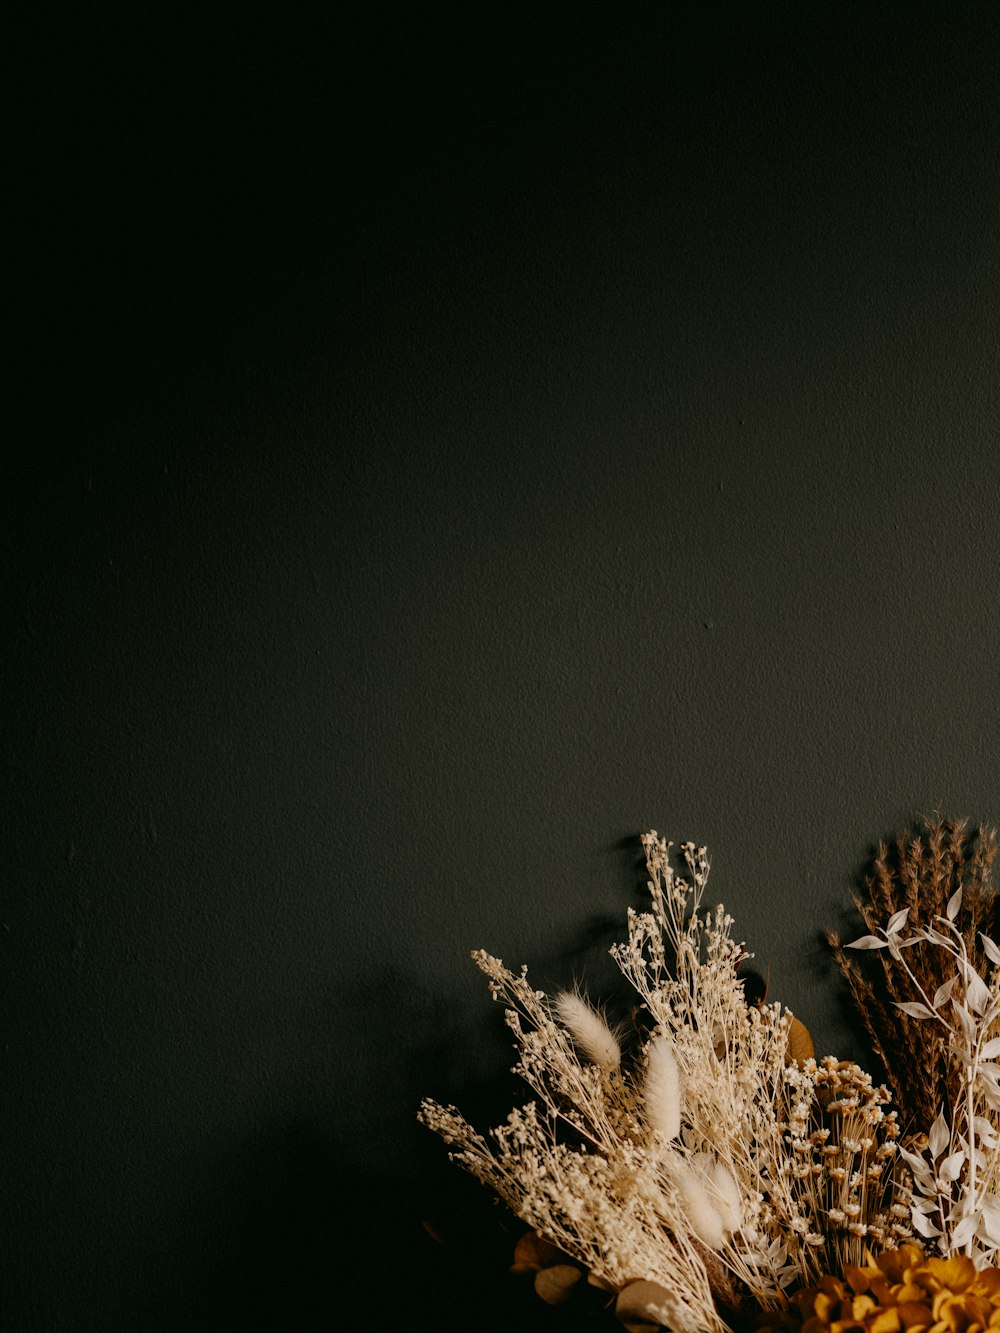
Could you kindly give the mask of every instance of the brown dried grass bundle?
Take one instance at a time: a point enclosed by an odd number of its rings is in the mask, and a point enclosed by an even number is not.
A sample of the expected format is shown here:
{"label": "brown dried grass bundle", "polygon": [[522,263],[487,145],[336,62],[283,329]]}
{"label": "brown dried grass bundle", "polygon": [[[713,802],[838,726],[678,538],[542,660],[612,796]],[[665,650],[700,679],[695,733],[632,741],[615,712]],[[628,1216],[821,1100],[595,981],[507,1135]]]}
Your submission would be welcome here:
{"label": "brown dried grass bundle", "polygon": [[[929,944],[916,945],[909,953],[910,972],[895,965],[891,956],[880,951],[877,963],[869,953],[863,960],[847,955],[837,933],[826,935],[872,1047],[882,1062],[895,1105],[904,1109],[910,1126],[929,1126],[944,1106],[949,1111],[962,1094],[962,1067],[948,1057],[946,1036],[918,1021],[898,1007],[933,994],[954,975],[949,957]],[[978,933],[992,937],[996,914],[996,897],[990,874],[997,851],[997,832],[988,825],[969,830],[967,819],[949,820],[938,817],[878,848],[873,865],[853,901],[869,932],[873,932],[896,913],[907,909],[910,928],[932,928],[939,917],[943,918],[954,894],[961,889],[963,937],[970,962],[982,972],[985,957]]]}

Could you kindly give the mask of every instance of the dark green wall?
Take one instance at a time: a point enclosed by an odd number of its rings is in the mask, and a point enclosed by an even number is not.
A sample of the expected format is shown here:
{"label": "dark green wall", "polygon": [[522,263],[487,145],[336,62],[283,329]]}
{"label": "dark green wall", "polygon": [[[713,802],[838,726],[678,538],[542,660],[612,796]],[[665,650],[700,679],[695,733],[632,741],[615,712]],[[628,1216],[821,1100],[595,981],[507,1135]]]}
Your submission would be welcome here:
{"label": "dark green wall", "polygon": [[[502,1020],[467,956],[474,945],[529,966],[540,985],[613,986],[606,950],[641,893],[637,835],[648,827],[711,846],[714,890],[822,1050],[857,1051],[818,932],[839,919],[873,842],[925,811],[998,819],[998,37],[995,6],[723,5],[603,4],[100,8],[63,14],[14,60],[19,152],[12,252],[21,288],[11,362],[24,397],[2,465],[4,893],[4,1328],[31,1333],[529,1326],[501,1274],[508,1244],[414,1116],[423,1093],[499,1117],[512,1096]],[[453,1239],[442,1252],[419,1229],[424,1216]]]}

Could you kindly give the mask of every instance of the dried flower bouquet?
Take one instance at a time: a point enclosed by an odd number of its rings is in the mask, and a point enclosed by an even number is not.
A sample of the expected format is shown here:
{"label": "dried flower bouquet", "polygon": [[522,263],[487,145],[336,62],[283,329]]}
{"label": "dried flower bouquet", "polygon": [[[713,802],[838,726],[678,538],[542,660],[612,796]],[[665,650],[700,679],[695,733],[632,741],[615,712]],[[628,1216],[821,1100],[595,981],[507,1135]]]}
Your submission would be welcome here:
{"label": "dried flower bouquet", "polygon": [[[879,1049],[896,1099],[857,1065],[830,1057],[815,1061],[806,1029],[787,1011],[746,994],[746,952],[723,908],[703,905],[710,866],[705,848],[683,844],[683,875],[670,862],[671,846],[653,831],[643,837],[651,908],[628,914],[628,938],[611,952],[637,995],[643,1022],[624,1051],[623,1037],[583,995],[566,992],[549,997],[481,949],[473,954],[515,1035],[518,1072],[533,1095],[487,1136],[476,1131],[455,1108],[426,1100],[419,1116],[448,1143],[451,1157],[491,1188],[530,1229],[515,1251],[514,1271],[531,1272],[542,1299],[561,1303],[582,1283],[604,1290],[625,1328],[718,1333],[750,1321],[775,1327],[820,1321],[834,1307],[822,1292],[837,1282],[836,1326],[894,1333],[902,1327],[957,1333],[924,1298],[929,1284],[950,1290],[933,1265],[963,1254],[972,1274],[992,1269],[1000,1241],[1000,954],[988,933],[994,906],[989,876],[996,840],[981,834],[975,853],[964,858],[963,826],[938,823],[903,849],[902,871],[890,868],[884,850],[859,905],[870,932],[848,947],[885,959],[881,990],[831,941],[870,1026],[889,977],[887,1011],[907,1025],[882,1031]],[[941,1102],[911,1106],[898,1096],[908,1081],[926,1088],[930,1072]],[[893,1296],[878,1257],[899,1250],[909,1265]],[[911,1048],[892,1045],[893,1035],[908,1039],[915,1024],[935,1038]],[[918,1308],[933,1316],[923,1326],[908,1317]],[[920,1244],[944,1257],[926,1262]],[[954,1309],[979,1309],[971,1296]],[[907,1304],[909,1287],[924,1294]]]}

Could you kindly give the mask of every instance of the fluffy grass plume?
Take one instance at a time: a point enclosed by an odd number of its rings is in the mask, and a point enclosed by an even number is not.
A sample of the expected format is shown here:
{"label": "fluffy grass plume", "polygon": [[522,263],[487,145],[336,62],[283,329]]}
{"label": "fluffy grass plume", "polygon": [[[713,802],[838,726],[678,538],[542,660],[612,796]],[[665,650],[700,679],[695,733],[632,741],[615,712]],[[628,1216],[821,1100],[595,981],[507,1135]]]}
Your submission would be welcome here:
{"label": "fluffy grass plume", "polygon": [[595,1064],[604,1069],[609,1070],[620,1068],[621,1050],[615,1034],[601,1015],[579,993],[563,991],[555,997],[554,1006],[557,1017],[569,1032],[578,1048]]}
{"label": "fluffy grass plume", "polygon": [[670,1142],[679,1136],[681,1121],[681,1095],[679,1070],[669,1036],[661,1034],[650,1043],[646,1058],[647,1065],[644,1086],[644,1101],[647,1123],[665,1142]]}

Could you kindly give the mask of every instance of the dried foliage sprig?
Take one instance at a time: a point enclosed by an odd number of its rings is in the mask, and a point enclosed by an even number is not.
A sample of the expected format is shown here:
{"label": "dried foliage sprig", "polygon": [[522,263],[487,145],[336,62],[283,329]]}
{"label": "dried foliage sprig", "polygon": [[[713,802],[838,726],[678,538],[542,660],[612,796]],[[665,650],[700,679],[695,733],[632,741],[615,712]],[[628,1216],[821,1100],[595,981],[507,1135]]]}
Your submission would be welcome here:
{"label": "dried foliage sprig", "polygon": [[[982,900],[974,899],[971,909],[965,909],[962,886],[952,893],[942,914],[916,929],[910,928],[910,907],[897,910],[875,934],[862,936],[847,947],[870,952],[881,951],[918,998],[896,1003],[907,1019],[936,1041],[948,1068],[942,1082],[948,1094],[937,1107],[928,1131],[900,1154],[912,1173],[911,1206],[913,1229],[947,1255],[963,1254],[982,1266],[996,1262],[1000,1248],[1000,985],[1000,948],[982,932],[975,941],[975,963],[970,950],[969,916],[978,924]],[[913,959],[923,957],[924,975],[918,975]],[[927,975],[938,983],[932,990],[926,983]],[[921,1064],[914,1048],[913,1064]]]}
{"label": "dried foliage sprig", "polygon": [[[827,935],[872,1048],[881,1061],[894,1102],[907,1118],[903,1129],[925,1129],[932,1123],[941,1107],[950,1107],[964,1097],[960,1068],[949,1057],[946,1035],[938,1026],[922,1027],[906,1005],[920,1002],[921,992],[932,995],[952,977],[952,963],[929,941],[917,940],[908,956],[909,969],[898,968],[891,954],[882,953],[875,967],[862,966],[847,954],[836,933]],[[961,928],[966,952],[974,967],[981,969],[986,960],[979,936],[992,936],[997,903],[990,877],[997,850],[997,832],[986,826],[970,831],[966,820],[933,819],[922,828],[880,845],[873,867],[853,901],[870,935],[905,910],[911,929],[918,931],[946,914],[947,905],[961,889],[963,905]]]}
{"label": "dried foliage sprig", "polygon": [[681,849],[688,877],[673,872],[669,845],[653,832],[644,836],[651,909],[628,915],[628,940],[611,951],[652,1021],[634,1060],[624,1060],[617,1036],[582,996],[548,997],[483,950],[472,954],[505,1011],[519,1051],[516,1068],[534,1095],[487,1138],[472,1128],[455,1108],[425,1101],[420,1118],[448,1142],[453,1158],[487,1184],[566,1261],[538,1268],[543,1294],[568,1290],[586,1269],[592,1281],[617,1293],[616,1311],[627,1326],[663,1323],[680,1332],[720,1333],[740,1308],[783,1309],[785,1290],[859,1258],[860,1246],[909,1232],[898,1214],[909,1212],[894,1192],[895,1119],[885,1108],[889,1095],[853,1065],[808,1059],[799,1065],[789,1054],[790,1015],[779,1006],[748,1003],[739,971],[747,952],[731,935],[732,917],[702,908],[709,868],[706,851],[687,842]]}

